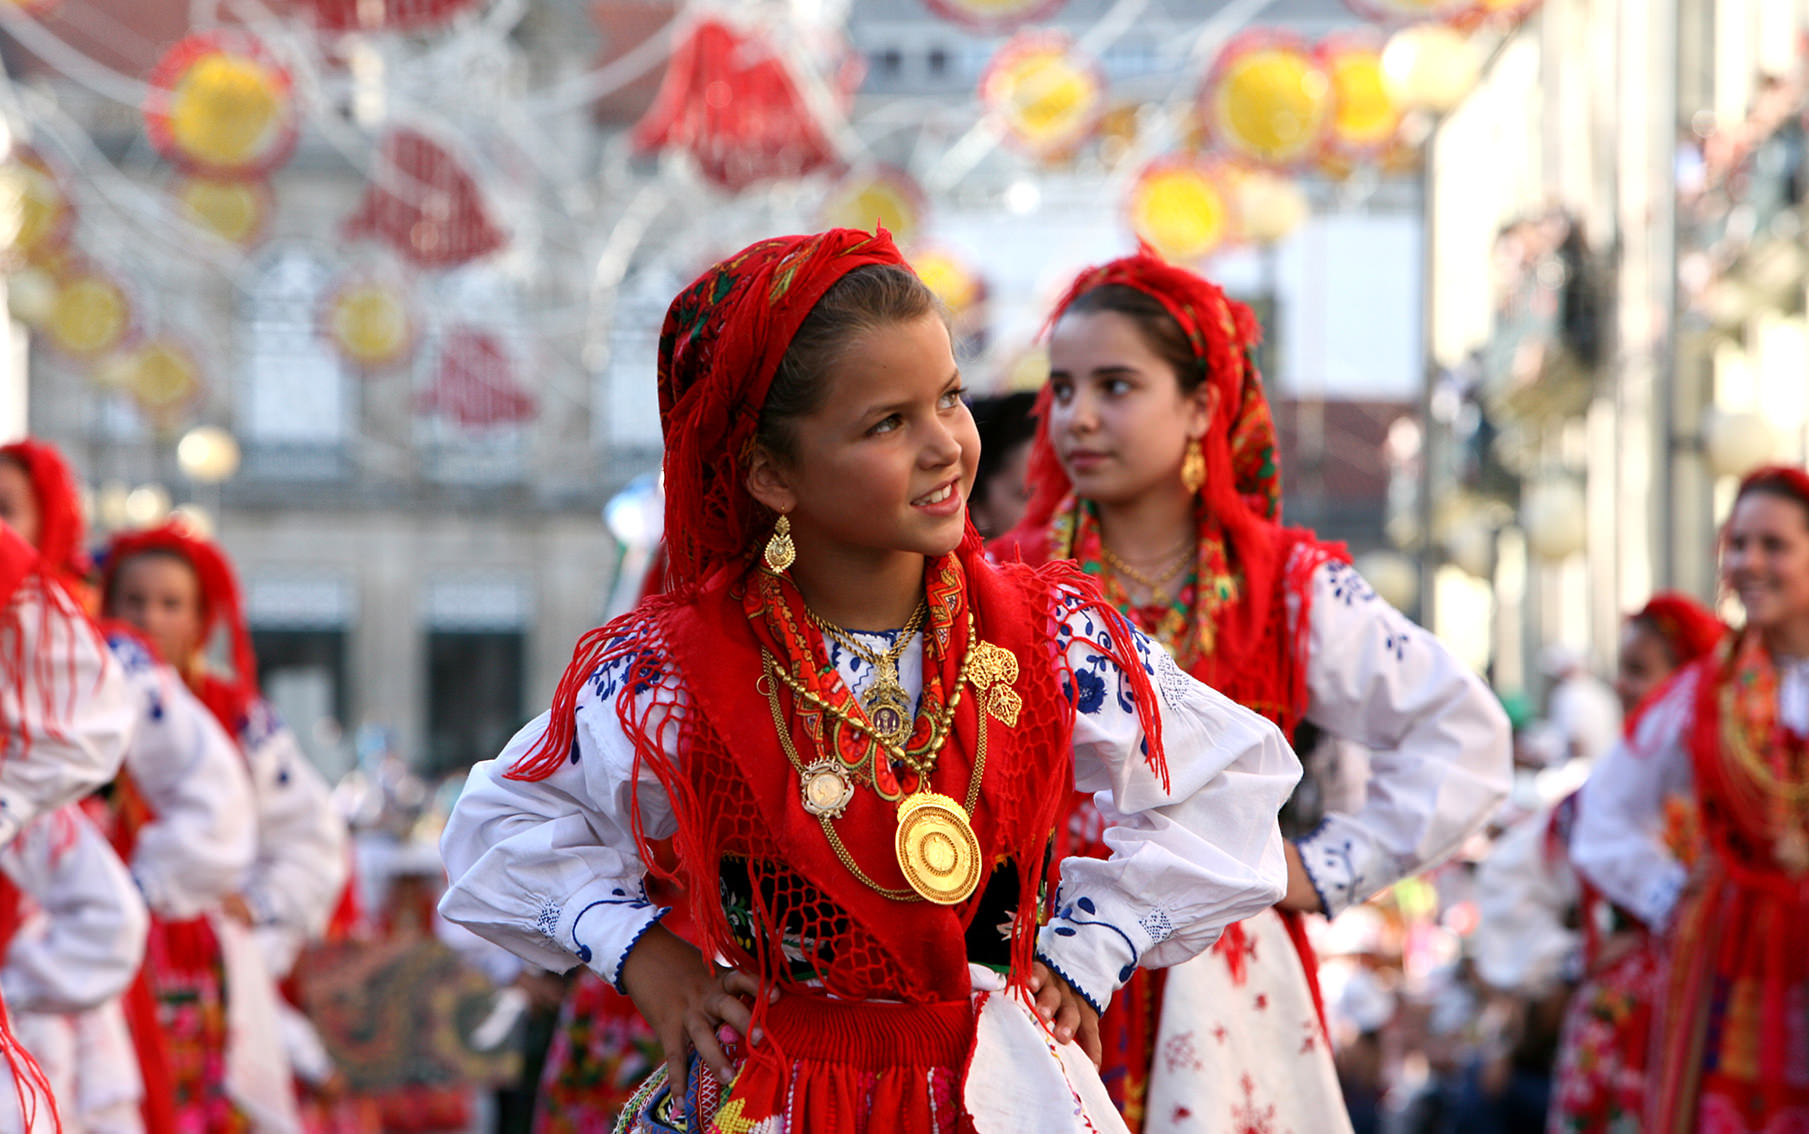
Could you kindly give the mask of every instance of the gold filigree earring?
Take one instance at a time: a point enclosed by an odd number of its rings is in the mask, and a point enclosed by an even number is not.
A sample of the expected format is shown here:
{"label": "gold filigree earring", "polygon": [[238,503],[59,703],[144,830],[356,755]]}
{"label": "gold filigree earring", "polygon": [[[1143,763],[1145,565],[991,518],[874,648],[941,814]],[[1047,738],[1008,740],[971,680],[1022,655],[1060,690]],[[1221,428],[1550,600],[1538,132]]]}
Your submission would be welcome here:
{"label": "gold filigree earring", "polygon": [[796,560],[796,549],[790,534],[790,524],[788,516],[780,513],[771,535],[765,545],[763,553],[763,558],[766,569],[771,573],[776,575],[784,573]]}
{"label": "gold filigree earring", "polygon": [[1190,442],[1180,470],[1181,479],[1184,487],[1190,495],[1198,493],[1206,480],[1206,463],[1203,450],[1203,442],[1197,439]]}

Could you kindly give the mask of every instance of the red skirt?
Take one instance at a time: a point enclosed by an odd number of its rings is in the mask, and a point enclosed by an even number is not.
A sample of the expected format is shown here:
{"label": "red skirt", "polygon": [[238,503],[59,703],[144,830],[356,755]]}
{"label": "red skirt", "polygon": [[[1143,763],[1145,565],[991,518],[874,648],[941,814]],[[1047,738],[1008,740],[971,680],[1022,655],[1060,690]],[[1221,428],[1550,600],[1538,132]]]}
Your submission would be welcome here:
{"label": "red skirt", "polygon": [[1577,989],[1566,1011],[1555,1075],[1552,1109],[1548,1129],[1551,1134],[1600,1134],[1639,1126],[1645,1100],[1649,1051],[1653,1038],[1653,1015],[1662,985],[1662,954],[1655,939],[1645,934],[1631,951],[1586,980]]}

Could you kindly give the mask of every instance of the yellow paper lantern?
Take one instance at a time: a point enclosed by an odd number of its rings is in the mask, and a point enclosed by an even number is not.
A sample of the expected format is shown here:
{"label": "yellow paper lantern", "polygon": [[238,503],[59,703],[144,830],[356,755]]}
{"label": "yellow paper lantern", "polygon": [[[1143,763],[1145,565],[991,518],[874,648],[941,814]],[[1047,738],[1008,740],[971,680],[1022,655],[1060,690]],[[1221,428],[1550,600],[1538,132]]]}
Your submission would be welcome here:
{"label": "yellow paper lantern", "polygon": [[952,253],[941,249],[933,249],[913,254],[910,258],[911,268],[923,282],[943,303],[952,315],[959,316],[971,306],[980,293],[979,280],[961,259]]}
{"label": "yellow paper lantern", "polygon": [[1096,68],[1078,52],[1066,36],[1032,31],[1015,36],[997,52],[981,77],[980,92],[982,103],[999,120],[1011,141],[1036,155],[1052,154],[1069,149],[1092,134],[1104,107],[1104,85]]}
{"label": "yellow paper lantern", "polygon": [[1132,230],[1168,260],[1184,263],[1197,261],[1213,253],[1234,238],[1236,209],[1223,172],[1208,163],[1184,160],[1161,160],[1145,168],[1132,184],[1127,201],[1127,212]]}
{"label": "yellow paper lantern", "polygon": [[250,36],[217,32],[187,37],[161,60],[150,79],[157,94],[146,107],[146,122],[153,141],[168,157],[190,168],[226,175],[244,176],[266,171],[287,157],[298,128],[289,79],[283,68]]}
{"label": "yellow paper lantern", "polygon": [[147,416],[166,423],[197,399],[201,391],[200,371],[192,353],[182,344],[165,337],[143,343],[133,354],[133,369],[129,389],[134,399]]}
{"label": "yellow paper lantern", "polygon": [[1369,156],[1381,152],[1393,140],[1400,125],[1400,111],[1388,92],[1382,66],[1381,47],[1372,40],[1338,36],[1321,43],[1317,51],[1332,84],[1334,109],[1329,142],[1333,148],[1346,155]]}
{"label": "yellow paper lantern", "polygon": [[906,246],[914,239],[922,224],[924,209],[922,194],[915,183],[906,173],[893,167],[883,166],[849,176],[832,191],[822,211],[826,227],[841,227],[872,231],[877,223],[889,232],[900,247]]}
{"label": "yellow paper lantern", "polygon": [[1289,167],[1311,158],[1320,147],[1331,126],[1333,111],[1332,84],[1320,62],[1293,37],[1264,31],[1247,33],[1232,41],[1221,54],[1205,87],[1202,111],[1212,135],[1233,154],[1255,164]]}
{"label": "yellow paper lantern", "polygon": [[0,240],[9,250],[11,259],[37,259],[46,250],[64,242],[73,214],[71,204],[58,179],[36,156],[27,152],[0,168]]}
{"label": "yellow paper lantern", "polygon": [[251,243],[261,234],[269,209],[268,188],[262,182],[191,177],[183,180],[177,188],[176,198],[191,221],[229,242],[242,245]]}
{"label": "yellow paper lantern", "polygon": [[331,339],[348,359],[365,369],[377,369],[398,363],[407,355],[412,345],[413,325],[406,297],[398,286],[381,279],[362,279],[337,289],[329,301],[326,317],[326,328]]}
{"label": "yellow paper lantern", "polygon": [[1477,50],[1463,33],[1441,24],[1424,24],[1401,29],[1390,38],[1382,53],[1383,75],[1389,95],[1401,108],[1426,110],[1436,114],[1447,113],[1456,107],[1475,85],[1479,76],[1480,62]]}
{"label": "yellow paper lantern", "polygon": [[105,275],[90,270],[78,272],[65,280],[58,291],[45,324],[50,342],[60,350],[77,358],[93,358],[112,350],[122,339],[130,324],[131,315],[129,301],[120,287]]}

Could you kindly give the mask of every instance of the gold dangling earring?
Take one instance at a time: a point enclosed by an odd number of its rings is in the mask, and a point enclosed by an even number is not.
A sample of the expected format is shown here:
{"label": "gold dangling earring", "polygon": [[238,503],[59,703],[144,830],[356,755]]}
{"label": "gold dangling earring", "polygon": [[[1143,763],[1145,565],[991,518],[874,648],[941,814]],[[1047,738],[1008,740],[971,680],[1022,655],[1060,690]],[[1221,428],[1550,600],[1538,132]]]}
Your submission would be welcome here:
{"label": "gold dangling earring", "polygon": [[1206,476],[1206,463],[1203,450],[1203,442],[1197,439],[1190,443],[1183,461],[1180,472],[1182,482],[1184,487],[1190,495],[1197,494],[1205,482]]}
{"label": "gold dangling earring", "polygon": [[763,552],[763,558],[766,569],[774,575],[783,574],[796,560],[796,549],[790,534],[790,525],[788,515],[780,514]]}

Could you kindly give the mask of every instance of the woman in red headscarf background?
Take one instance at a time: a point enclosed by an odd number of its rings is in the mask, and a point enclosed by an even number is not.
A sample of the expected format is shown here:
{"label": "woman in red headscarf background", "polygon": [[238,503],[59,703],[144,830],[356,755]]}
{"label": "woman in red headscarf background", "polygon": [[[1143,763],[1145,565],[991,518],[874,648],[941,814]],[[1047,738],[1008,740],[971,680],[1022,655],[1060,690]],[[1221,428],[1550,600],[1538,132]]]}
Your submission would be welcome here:
{"label": "woman in red headscarf background", "polygon": [[[1507,720],[1487,688],[1432,637],[1382,602],[1335,548],[1280,522],[1279,471],[1272,420],[1254,360],[1260,332],[1253,314],[1209,282],[1146,251],[1080,273],[1050,317],[1051,377],[1040,404],[1041,425],[1031,461],[1033,499],[1020,527],[994,547],[996,557],[1036,562],[1073,558],[1138,625],[1164,643],[1184,670],[1291,732],[1305,719],[1331,736],[1372,750],[1369,797],[1356,811],[1327,813],[1316,829],[1287,843],[1290,883],[1282,903],[1226,933],[1213,954],[1164,972],[1140,974],[1107,1015],[1106,1078],[1131,1125],[1146,1130],[1222,1129],[1268,1114],[1277,1129],[1331,1131],[1349,1127],[1324,1030],[1303,913],[1336,914],[1445,856],[1482,823],[1507,791],[1509,766]],[[1096,853],[1105,851],[1090,802],[1075,814],[1075,834]]]}
{"label": "woman in red headscarf background", "polygon": [[[1581,792],[1576,792],[1508,828],[1495,842],[1476,877],[1479,922],[1468,946],[1478,974],[1487,985],[1526,1006],[1534,1039],[1550,1028],[1545,1016],[1563,1011],[1551,1091],[1550,1127],[1554,1134],[1605,1134],[1639,1124],[1644,1102],[1644,1071],[1662,963],[1660,941],[1630,913],[1610,903],[1580,879],[1570,859],[1569,846]],[[1711,611],[1686,595],[1659,593],[1623,624],[1615,687],[1621,702],[1624,734],[1631,737],[1640,714],[1675,673],[1715,649],[1726,629]],[[1667,842],[1682,858],[1693,859],[1698,842],[1692,801],[1676,796],[1667,802]]]}
{"label": "woman in red headscarf background", "polygon": [[[977,454],[945,322],[886,234],[835,231],[761,241],[711,268],[672,303],[661,338],[659,379],[666,471],[668,591],[580,641],[549,713],[528,724],[497,759],[474,768],[441,841],[451,880],[441,912],[535,964],[562,971],[582,962],[629,993],[659,1036],[668,1062],[633,1107],[635,1129],[672,1129],[671,1081],[704,1129],[991,1131],[1111,1129],[1116,1118],[1081,1050],[1096,1010],[1140,963],[1170,963],[1204,948],[1226,923],[1279,895],[1282,863],[1273,814],[1298,768],[1275,728],[1183,675],[1071,570],[991,566],[964,514]],[[1115,798],[1113,859],[1064,862],[1054,909],[1041,929],[1048,849],[1074,783]],[[669,837],[701,952],[664,929],[643,885],[651,840]],[[1051,1031],[1041,1029],[1016,993],[1032,995]]]}
{"label": "woman in red headscarf background", "polygon": [[[175,522],[117,535],[109,542],[100,584],[105,614],[134,626],[169,661],[234,740],[251,778],[257,830],[257,856],[216,916],[160,922],[152,933],[151,972],[172,1046],[178,1099],[224,1129],[243,1122],[255,1127],[294,1121],[295,1105],[281,1020],[286,1011],[273,984],[287,976],[304,944],[321,936],[345,889],[349,865],[345,825],[332,804],[330,788],[258,690],[256,665],[236,577],[221,548]],[[230,670],[222,673],[207,662],[206,648],[219,629],[228,635]]]}
{"label": "woman in red headscarf background", "polygon": [[[1809,1002],[1809,951],[1802,946],[1803,926],[1809,926],[1809,475],[1799,468],[1768,466],[1743,479],[1720,539],[1721,583],[1744,607],[1745,622],[1663,688],[1641,713],[1629,736],[1602,758],[1583,790],[1570,853],[1581,876],[1658,937],[1665,962],[1657,990],[1642,1128],[1654,1132],[1768,1132],[1809,1127],[1809,1028],[1804,1027],[1804,1005]],[[1674,798],[1694,800],[1701,838],[1677,845]]]}

